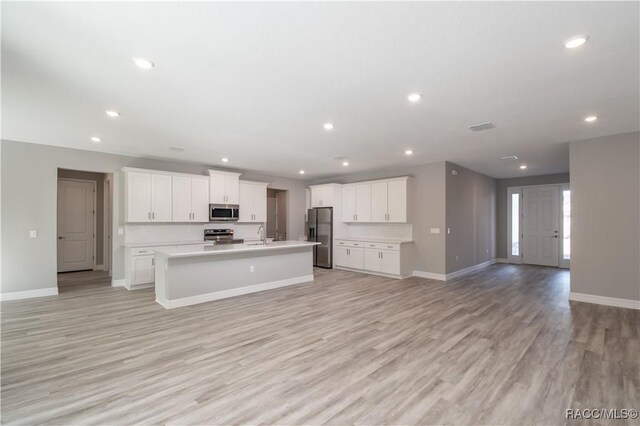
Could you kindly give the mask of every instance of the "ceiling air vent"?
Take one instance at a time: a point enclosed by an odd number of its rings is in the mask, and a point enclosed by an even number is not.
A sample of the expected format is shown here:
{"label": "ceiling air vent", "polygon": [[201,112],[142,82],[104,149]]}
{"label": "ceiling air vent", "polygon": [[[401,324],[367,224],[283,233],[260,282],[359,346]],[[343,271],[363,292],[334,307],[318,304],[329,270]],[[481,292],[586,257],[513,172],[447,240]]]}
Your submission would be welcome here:
{"label": "ceiling air vent", "polygon": [[174,146],[168,148],[172,151],[179,152],[184,152],[184,148],[178,147],[172,147]]}
{"label": "ceiling air vent", "polygon": [[469,126],[470,130],[475,132],[487,130],[495,128],[494,124],[490,122],[485,122],[487,123],[483,123],[475,125]]}
{"label": "ceiling air vent", "polygon": [[516,160],[519,158],[515,155],[510,155],[508,156],[504,156],[500,157],[500,160]]}

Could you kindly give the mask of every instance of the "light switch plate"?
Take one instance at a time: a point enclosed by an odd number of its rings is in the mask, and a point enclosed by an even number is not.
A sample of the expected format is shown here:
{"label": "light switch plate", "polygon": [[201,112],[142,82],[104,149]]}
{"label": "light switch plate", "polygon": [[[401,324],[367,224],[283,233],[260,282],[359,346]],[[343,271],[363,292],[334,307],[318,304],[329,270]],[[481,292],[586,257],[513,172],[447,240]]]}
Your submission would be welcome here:
{"label": "light switch plate", "polygon": [[431,234],[440,234],[440,228],[431,228],[430,231]]}
{"label": "light switch plate", "polygon": [[37,238],[37,230],[30,230],[29,235],[30,238]]}
{"label": "light switch plate", "polygon": [[124,228],[120,227],[119,229],[118,227],[118,235],[124,235]]}

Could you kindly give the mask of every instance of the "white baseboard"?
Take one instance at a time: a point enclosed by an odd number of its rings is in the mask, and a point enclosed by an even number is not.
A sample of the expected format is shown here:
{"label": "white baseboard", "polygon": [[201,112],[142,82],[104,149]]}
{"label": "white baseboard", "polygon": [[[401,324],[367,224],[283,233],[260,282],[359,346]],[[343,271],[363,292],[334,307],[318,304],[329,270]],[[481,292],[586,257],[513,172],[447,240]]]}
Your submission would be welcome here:
{"label": "white baseboard", "polygon": [[445,274],[441,274],[423,271],[414,270],[413,272],[413,276],[429,279],[437,280],[442,281],[446,281],[446,276]]}
{"label": "white baseboard", "polygon": [[0,294],[0,300],[4,301],[26,299],[58,295],[58,289],[59,288],[55,287],[33,290],[13,292],[4,293]]}
{"label": "white baseboard", "polygon": [[156,294],[156,302],[166,309],[172,309],[202,303],[252,293],[303,283],[311,282],[315,279],[313,275],[306,275],[292,278],[243,287],[219,291],[193,296],[170,300],[160,299]]}
{"label": "white baseboard", "polygon": [[510,263],[508,259],[504,258],[496,258],[496,263],[502,263],[507,264],[505,263]]}
{"label": "white baseboard", "polygon": [[125,287],[126,289],[126,284],[125,279],[116,279],[118,280],[112,279],[111,285],[113,286],[111,287]]}
{"label": "white baseboard", "polygon": [[638,300],[616,298],[601,296],[587,294],[581,293],[570,292],[569,296],[569,300],[580,302],[590,303],[603,305],[617,307],[633,309],[640,310],[640,301]]}
{"label": "white baseboard", "polygon": [[459,277],[466,274],[472,273],[496,263],[496,259],[491,259],[491,260],[459,270],[448,274],[446,274],[446,281]]}
{"label": "white baseboard", "polygon": [[104,265],[100,264],[101,265],[95,265],[94,270],[105,270]]}
{"label": "white baseboard", "polygon": [[353,272],[366,274],[379,276],[396,279],[400,279],[407,278],[399,275],[389,274],[372,271],[358,269],[339,266],[334,266],[334,269],[343,270]]}

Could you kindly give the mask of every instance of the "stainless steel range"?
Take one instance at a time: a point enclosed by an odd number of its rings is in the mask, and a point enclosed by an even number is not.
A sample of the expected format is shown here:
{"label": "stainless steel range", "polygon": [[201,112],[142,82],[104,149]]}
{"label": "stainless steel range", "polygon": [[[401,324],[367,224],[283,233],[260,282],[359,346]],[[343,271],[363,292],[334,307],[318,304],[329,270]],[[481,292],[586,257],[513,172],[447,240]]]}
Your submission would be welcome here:
{"label": "stainless steel range", "polygon": [[204,229],[204,242],[212,241],[216,244],[240,244],[244,243],[244,239],[238,239],[234,238],[234,229]]}

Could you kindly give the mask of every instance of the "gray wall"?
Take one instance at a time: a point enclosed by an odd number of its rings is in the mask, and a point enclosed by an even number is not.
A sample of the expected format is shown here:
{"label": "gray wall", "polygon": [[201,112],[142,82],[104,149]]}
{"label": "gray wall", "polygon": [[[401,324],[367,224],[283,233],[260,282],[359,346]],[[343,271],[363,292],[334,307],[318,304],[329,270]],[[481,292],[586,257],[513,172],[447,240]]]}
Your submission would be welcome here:
{"label": "gray wall", "polygon": [[626,299],[640,300],[640,132],[573,142],[570,146],[572,245],[571,274],[571,292]]}
{"label": "gray wall", "polygon": [[496,258],[507,259],[507,228],[508,224],[507,205],[507,188],[511,187],[537,185],[555,184],[570,183],[570,173],[561,173],[559,174],[545,175],[506,179],[501,179],[497,180],[497,205],[496,203],[497,214],[496,245],[497,243]]}
{"label": "gray wall", "polygon": [[[58,168],[106,173],[113,173],[113,256],[113,279],[124,278],[124,259],[123,236],[116,235],[118,227],[123,226],[124,208],[122,199],[124,190],[121,168],[126,166],[207,175],[207,169],[218,167],[131,157],[88,151],[8,141],[2,140],[1,173],[2,196],[1,213],[2,239],[1,293],[56,287],[56,230],[57,178]],[[273,188],[289,190],[289,235],[292,240],[304,237],[305,185],[303,181],[248,173],[242,175],[243,179],[271,182]],[[30,239],[28,234],[31,229],[38,230],[38,238]]]}
{"label": "gray wall", "polygon": [[95,256],[97,265],[102,265],[104,260],[103,254],[104,248],[104,182],[105,174],[63,169],[59,169],[57,177],[62,178],[88,180],[96,182],[96,228],[95,232],[96,236],[96,252]]}
{"label": "gray wall", "polygon": [[[443,230],[446,236],[446,273],[450,273],[494,259],[496,252],[496,180],[492,178],[452,163],[446,162],[446,228],[450,229],[450,233],[446,233],[447,229]],[[457,171],[456,175],[452,174],[453,170]]]}
{"label": "gray wall", "polygon": [[[445,274],[445,162],[439,162],[425,165],[399,168],[391,168],[368,172],[363,172],[308,182],[312,184],[327,183],[347,183],[408,175],[414,178],[412,188],[409,214],[412,219],[412,225],[414,244],[414,270],[441,274]],[[441,228],[441,234],[430,234],[430,228]]]}

